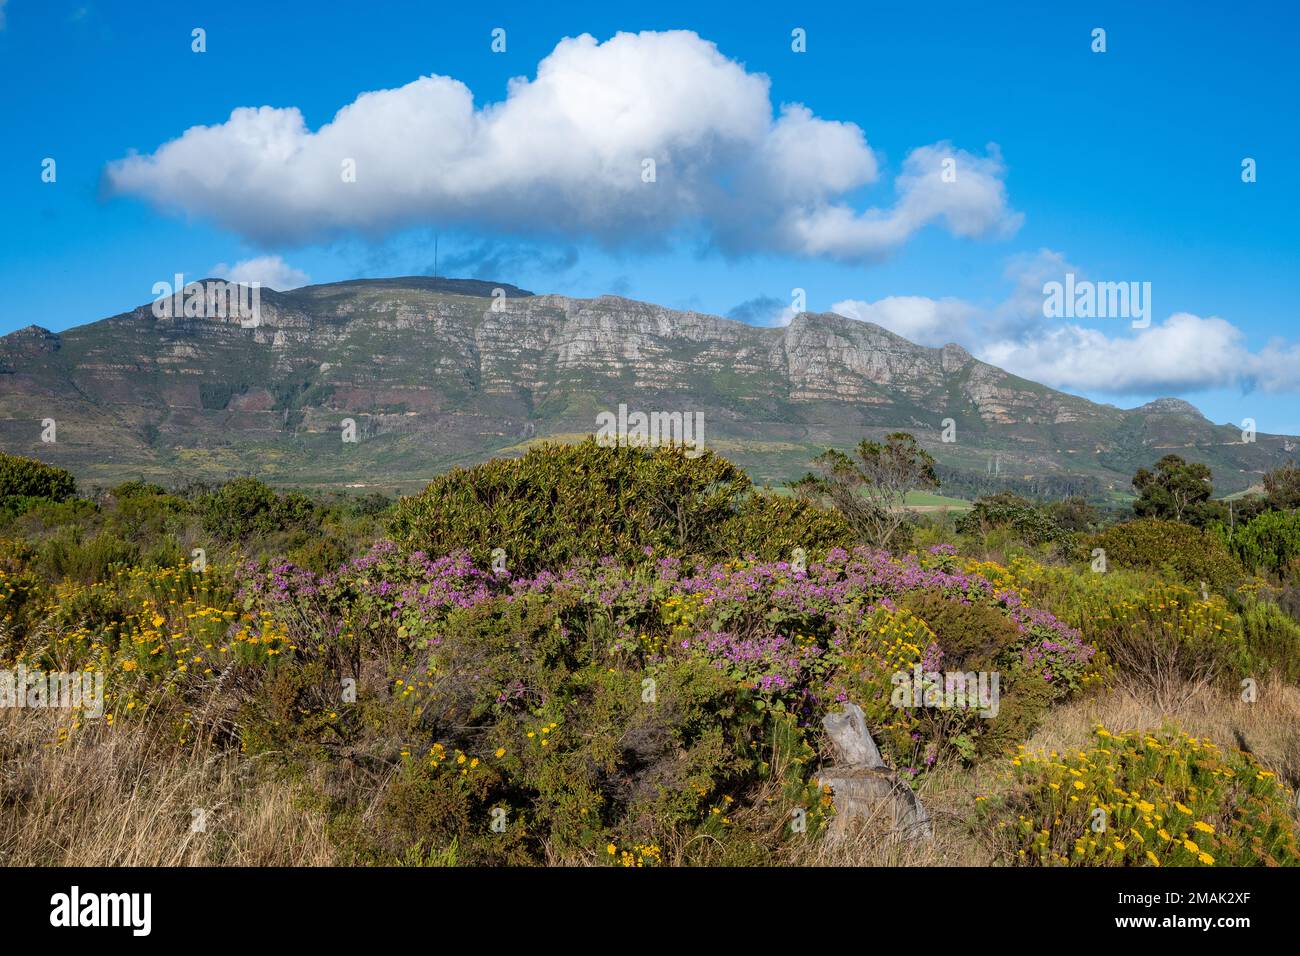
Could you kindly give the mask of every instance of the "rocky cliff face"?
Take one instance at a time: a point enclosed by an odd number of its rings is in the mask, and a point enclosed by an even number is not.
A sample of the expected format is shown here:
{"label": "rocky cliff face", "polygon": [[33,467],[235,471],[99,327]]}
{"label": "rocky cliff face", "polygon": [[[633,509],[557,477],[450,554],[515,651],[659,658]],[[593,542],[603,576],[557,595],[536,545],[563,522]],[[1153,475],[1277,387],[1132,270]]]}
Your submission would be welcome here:
{"label": "rocky cliff face", "polygon": [[[637,410],[704,413],[705,443],[749,468],[759,480],[795,477],[818,451],[896,429],[912,430],[947,466],[983,473],[995,457],[1006,475],[1082,474],[1124,486],[1135,467],[1171,449],[1211,464],[1222,487],[1243,486],[1287,457],[1278,438],[1264,436],[1246,446],[1235,428],[1212,425],[1186,403],[1167,399],[1129,412],[1048,389],[981,362],[959,347],[922,348],[877,326],[829,314],[800,314],[787,328],[764,328],[611,296],[581,300],[472,281],[413,278],[336,283],[280,293],[263,290],[259,326],[245,329],[234,316],[157,318],[147,306],[57,335],[33,325],[0,339],[0,446],[68,466],[83,479],[111,481],[140,476],[167,481],[250,473],[281,482],[415,486],[441,469],[519,450],[529,441],[551,436],[570,441],[595,430],[595,414],[623,403]],[[42,444],[40,422],[57,420],[57,442]],[[344,419],[356,422],[357,443],[341,441]],[[943,420],[956,423],[956,442],[941,442]]]}

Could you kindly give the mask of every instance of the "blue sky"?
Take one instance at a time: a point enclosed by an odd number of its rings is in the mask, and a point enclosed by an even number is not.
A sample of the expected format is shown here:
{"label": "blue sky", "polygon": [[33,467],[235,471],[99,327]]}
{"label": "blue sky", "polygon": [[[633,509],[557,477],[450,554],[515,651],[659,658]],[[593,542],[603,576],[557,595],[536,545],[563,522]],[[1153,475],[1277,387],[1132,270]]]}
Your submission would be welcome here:
{"label": "blue sky", "polygon": [[[792,289],[805,289],[808,307],[876,321],[928,345],[950,340],[1025,376],[1124,407],[1166,394],[1189,398],[1217,422],[1255,418],[1261,431],[1300,434],[1299,239],[1294,5],[1166,4],[891,4],[881,9],[759,3],[739,14],[692,4],[444,4],[377,1],[361,7],[297,3],[114,3],[6,0],[0,32],[0,180],[5,224],[0,236],[0,334],[35,322],[58,331],[148,302],[155,281],[222,273],[276,284],[430,272],[437,233],[443,274],[473,275],[581,297],[610,293],[774,325],[788,319]],[[1041,285],[1070,271],[1085,280],[1151,283],[1151,328],[1134,330],[1126,319],[1044,318]],[[338,160],[355,154],[357,183],[340,183]],[[952,159],[959,192],[936,178],[943,160]],[[337,112],[371,91],[396,91],[360,101],[329,131]],[[657,159],[656,182],[641,179],[641,157]],[[1243,158],[1257,161],[1257,182],[1242,183]],[[206,30],[206,52],[192,52],[193,28]],[[793,29],[806,30],[806,53],[791,50]],[[1096,27],[1106,29],[1106,52],[1091,51]],[[42,182],[43,159],[55,159],[56,181]],[[234,124],[232,110],[273,107]],[[490,49],[496,27],[505,29],[505,53]]]}

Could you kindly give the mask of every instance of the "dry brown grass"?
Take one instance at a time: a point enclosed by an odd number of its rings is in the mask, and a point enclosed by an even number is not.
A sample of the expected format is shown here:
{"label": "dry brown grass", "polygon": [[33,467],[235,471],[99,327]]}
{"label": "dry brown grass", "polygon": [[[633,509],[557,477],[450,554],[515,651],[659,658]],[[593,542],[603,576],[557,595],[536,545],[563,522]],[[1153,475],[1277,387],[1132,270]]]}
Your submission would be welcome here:
{"label": "dry brown grass", "polygon": [[1161,710],[1150,698],[1119,689],[1095,698],[1078,701],[1054,709],[1044,723],[1025,745],[1031,750],[1077,750],[1091,741],[1091,729],[1101,722],[1112,731],[1157,730],[1167,723],[1174,723],[1190,735],[1207,738],[1224,750],[1247,749],[1268,769],[1275,771],[1291,788],[1300,782],[1300,688],[1274,680],[1260,684],[1256,702],[1244,703],[1239,696],[1205,688],[1193,694],[1174,694],[1178,706]]}
{"label": "dry brown grass", "polygon": [[[128,866],[229,865],[268,866],[328,866],[339,862],[320,813],[305,808],[295,786],[240,755],[202,742],[179,746],[141,722],[89,725],[61,747],[51,746],[64,715],[56,711],[0,710],[0,865]],[[1026,743],[1027,749],[1065,752],[1086,747],[1098,722],[1114,731],[1157,730],[1171,722],[1226,749],[1248,748],[1292,788],[1300,787],[1300,687],[1266,682],[1253,705],[1220,691],[1174,696],[1183,702],[1171,711],[1122,689],[1058,707]],[[974,797],[1006,791],[1005,761],[991,760],[971,769],[944,767],[926,777],[918,792],[932,819],[933,841],[903,841],[890,837],[887,820],[866,821],[841,839],[787,843],[777,855],[781,863],[805,866],[986,866],[996,863],[995,846],[973,821]],[[756,798],[750,812],[770,830],[773,846],[783,844],[785,817],[764,808],[782,804],[776,785]],[[680,862],[687,854],[685,845],[665,845],[665,862]],[[206,831],[191,832],[195,809],[206,810]],[[354,784],[382,793],[382,782],[354,780]],[[573,865],[593,862],[584,858],[553,861]]]}
{"label": "dry brown grass", "polygon": [[[66,713],[26,709],[0,712],[0,864],[12,866],[75,866],[330,865],[335,859],[320,816],[299,808],[294,788],[258,773],[254,761],[200,743],[181,747],[162,739],[142,723],[94,724],[74,734],[69,743],[54,747],[58,725]],[[205,827],[194,833],[195,810],[203,811]]]}

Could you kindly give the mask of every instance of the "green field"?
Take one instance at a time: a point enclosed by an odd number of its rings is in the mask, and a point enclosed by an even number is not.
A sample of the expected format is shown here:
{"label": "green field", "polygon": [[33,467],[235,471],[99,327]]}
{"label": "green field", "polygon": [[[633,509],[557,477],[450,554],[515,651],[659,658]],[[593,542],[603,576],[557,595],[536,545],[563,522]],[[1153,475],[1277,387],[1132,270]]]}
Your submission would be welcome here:
{"label": "green field", "polygon": [[907,494],[905,504],[909,507],[928,510],[938,510],[944,508],[956,510],[969,510],[972,506],[971,502],[965,499],[951,497],[929,492],[914,491]]}

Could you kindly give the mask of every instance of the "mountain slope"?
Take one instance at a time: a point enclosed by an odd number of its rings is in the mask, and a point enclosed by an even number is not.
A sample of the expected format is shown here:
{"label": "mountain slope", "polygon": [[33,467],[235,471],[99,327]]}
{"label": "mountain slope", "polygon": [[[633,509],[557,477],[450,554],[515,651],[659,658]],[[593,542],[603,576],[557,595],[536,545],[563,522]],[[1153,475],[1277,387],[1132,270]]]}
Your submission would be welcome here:
{"label": "mountain slope", "polygon": [[[345,281],[279,293],[263,289],[260,327],[243,329],[236,318],[155,318],[149,305],[56,335],[33,325],[0,339],[0,447],[67,466],[82,480],[109,482],[137,476],[170,482],[252,473],[274,482],[416,487],[450,465],[473,462],[551,435],[568,441],[596,430],[596,413],[626,403],[632,410],[703,412],[705,444],[742,464],[760,481],[796,477],[818,451],[897,429],[913,431],[944,465],[968,472],[1013,477],[1074,476],[1125,489],[1134,469],[1170,451],[1211,464],[1221,491],[1238,490],[1291,457],[1279,435],[1244,444],[1237,427],[1213,425],[1187,403],[1168,398],[1131,411],[1094,403],[1024,380],[977,360],[960,347],[922,348],[876,325],[829,314],[800,314],[787,328],[765,328],[610,296],[581,301],[487,282],[418,278]],[[56,443],[41,443],[41,421],[57,421]],[[355,420],[358,442],[342,442],[342,421]],[[946,418],[956,423],[956,442],[940,441]]]}

